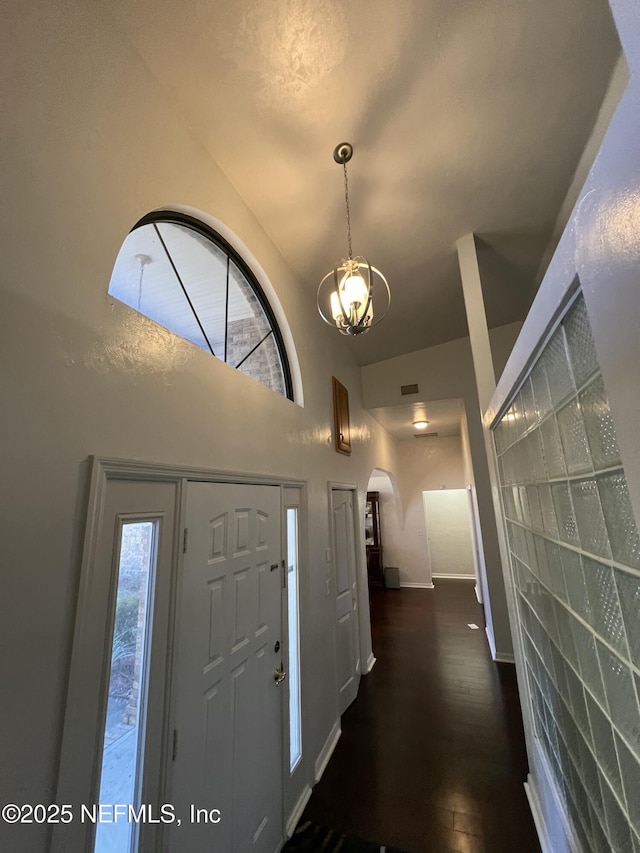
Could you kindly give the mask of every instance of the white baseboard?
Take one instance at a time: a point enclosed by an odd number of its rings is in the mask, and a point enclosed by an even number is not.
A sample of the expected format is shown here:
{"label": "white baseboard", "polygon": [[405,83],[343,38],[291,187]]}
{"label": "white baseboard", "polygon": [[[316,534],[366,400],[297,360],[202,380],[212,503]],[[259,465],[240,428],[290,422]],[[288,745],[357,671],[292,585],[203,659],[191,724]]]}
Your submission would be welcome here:
{"label": "white baseboard", "polygon": [[319,782],[334,751],[341,734],[341,727],[339,718],[335,723],[322,749],[315,762],[315,783]]}
{"label": "white baseboard", "polygon": [[436,573],[435,573],[433,573],[431,578],[438,579],[465,580],[471,581],[475,580],[475,575],[463,574]]}
{"label": "white baseboard", "polygon": [[536,788],[531,774],[528,774],[524,787],[536,829],[542,853],[553,853],[551,846],[551,842],[548,835],[545,821],[538,797]]}
{"label": "white baseboard", "polygon": [[479,604],[483,604],[483,601],[480,588],[479,587],[477,583],[474,588],[476,597]]}
{"label": "white baseboard", "polygon": [[[525,789],[538,835],[542,853],[585,853],[572,825],[545,754],[537,740],[533,738],[533,749],[532,760],[536,767],[537,778],[532,772],[528,775]],[[545,790],[539,789],[541,784]]]}
{"label": "white baseboard", "polygon": [[312,793],[312,789],[310,785],[306,784],[286,824],[286,833],[287,839],[292,836]]}
{"label": "white baseboard", "polygon": [[364,670],[364,674],[369,674],[373,668],[377,660],[372,652],[367,660],[365,671]]}
{"label": "white baseboard", "polygon": [[496,652],[494,638],[489,630],[488,626],[485,626],[485,632],[488,642],[491,654],[492,659],[495,660],[496,658]]}
{"label": "white baseboard", "polygon": [[434,584],[432,583],[404,582],[401,582],[401,587],[405,588],[434,589]]}

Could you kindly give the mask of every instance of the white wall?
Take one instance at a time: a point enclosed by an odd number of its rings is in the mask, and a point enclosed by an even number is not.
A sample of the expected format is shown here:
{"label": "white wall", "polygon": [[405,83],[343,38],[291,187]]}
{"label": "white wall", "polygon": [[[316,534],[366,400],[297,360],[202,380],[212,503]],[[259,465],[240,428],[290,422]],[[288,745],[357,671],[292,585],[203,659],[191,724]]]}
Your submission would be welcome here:
{"label": "white wall", "polygon": [[[0,365],[3,399],[2,496],[2,711],[2,802],[48,803],[54,800],[87,495],[88,458],[91,454],[304,479],[309,523],[303,537],[302,620],[304,760],[287,795],[290,801],[313,776],[313,764],[336,720],[334,641],[334,604],[325,582],[332,574],[324,554],[328,545],[328,480],[357,484],[362,516],[368,476],[374,466],[395,469],[394,441],[362,410],[360,371],[338,336],[320,322],[309,287],[302,287],[233,187],[181,118],[99,1],[36,0],[4,16],[0,57],[3,86],[2,185],[3,206]],[[305,408],[284,399],[106,296],[110,274],[123,238],[140,216],[154,208],[182,204],[220,219],[238,237],[272,283],[298,350]],[[333,373],[350,390],[353,456],[337,454],[330,445]],[[46,848],[46,826],[2,827],[0,847],[15,853],[42,853]],[[368,607],[361,606],[363,638],[368,639]],[[366,590],[363,542],[360,577]]]}
{"label": "white wall", "polygon": [[469,493],[468,489],[442,489],[422,492],[427,532],[428,548],[432,578],[453,577],[474,579],[474,566],[470,516]]}
{"label": "white wall", "polygon": [[[577,275],[581,283],[611,410],[636,519],[640,519],[640,444],[637,439],[640,419],[640,395],[638,387],[638,365],[640,361],[640,295],[638,271],[640,267],[640,148],[636,142],[640,137],[640,6],[636,0],[611,0],[610,4],[630,71],[629,85],[621,100],[526,321],[485,418],[487,425],[496,416],[531,360],[548,326]],[[574,849],[563,814],[562,800],[553,790],[553,784],[540,753],[525,702],[525,725],[532,784],[539,810],[538,817],[547,841],[546,849],[555,853],[568,853]],[[522,696],[527,697],[526,678],[520,665],[520,649],[516,649]]]}
{"label": "white wall", "polygon": [[[509,623],[496,524],[489,477],[488,464],[469,339],[465,338],[367,366],[362,369],[364,405],[368,408],[397,405],[407,400],[400,395],[401,384],[418,383],[422,398],[435,400],[460,397],[464,399],[468,429],[470,454],[473,464],[479,521],[489,597],[485,596],[485,613],[488,634],[494,643],[497,654],[509,658],[513,650]],[[497,365],[505,363],[522,324],[515,323],[489,331],[492,350]],[[464,486],[464,467],[461,481],[459,485]]]}
{"label": "white wall", "polygon": [[[403,585],[414,584],[430,586],[432,582],[422,499],[422,492],[426,490],[461,488],[464,484],[460,436],[452,436],[432,439],[417,439],[398,442],[398,459],[397,478],[404,509],[405,524],[403,531],[394,530],[392,555],[385,553],[385,564],[398,566],[400,570],[400,580]],[[391,555],[397,562],[390,562]]]}

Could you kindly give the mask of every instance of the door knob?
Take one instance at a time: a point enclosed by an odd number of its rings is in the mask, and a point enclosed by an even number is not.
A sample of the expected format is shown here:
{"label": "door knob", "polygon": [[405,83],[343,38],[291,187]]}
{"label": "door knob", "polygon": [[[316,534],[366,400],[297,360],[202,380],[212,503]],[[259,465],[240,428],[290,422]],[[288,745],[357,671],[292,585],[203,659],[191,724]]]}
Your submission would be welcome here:
{"label": "door knob", "polygon": [[286,677],[286,672],[281,668],[276,669],[274,673],[274,680],[277,685],[281,683]]}

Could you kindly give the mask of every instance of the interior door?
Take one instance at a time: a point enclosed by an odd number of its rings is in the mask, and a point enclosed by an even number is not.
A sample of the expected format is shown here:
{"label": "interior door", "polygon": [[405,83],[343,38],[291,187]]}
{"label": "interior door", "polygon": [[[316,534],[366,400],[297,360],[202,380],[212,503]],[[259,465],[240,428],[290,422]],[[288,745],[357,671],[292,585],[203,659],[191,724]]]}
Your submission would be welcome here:
{"label": "interior door", "polygon": [[349,490],[333,489],[331,497],[332,513],[333,549],[335,572],[336,607],[337,625],[337,667],[339,698],[339,712],[341,715],[357,696],[360,673],[360,652],[358,618],[358,604],[356,578],[356,562],[354,520],[354,501],[353,492]]}
{"label": "interior door", "polygon": [[283,659],[281,610],[282,606],[281,503],[279,487],[230,484],[190,483],[187,490],[187,547],[181,581],[176,669],[174,679],[175,715],[175,758],[173,764],[172,802],[182,825],[171,825],[169,849],[174,853],[246,853],[276,853],[282,842],[282,689],[278,681]]}

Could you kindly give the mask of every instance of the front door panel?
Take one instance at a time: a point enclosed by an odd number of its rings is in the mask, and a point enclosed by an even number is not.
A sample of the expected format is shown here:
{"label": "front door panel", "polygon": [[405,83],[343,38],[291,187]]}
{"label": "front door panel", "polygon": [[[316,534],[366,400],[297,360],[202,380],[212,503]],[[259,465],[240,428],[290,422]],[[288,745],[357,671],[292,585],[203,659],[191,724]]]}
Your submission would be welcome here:
{"label": "front door panel", "polygon": [[243,851],[275,853],[282,841],[282,773],[281,698],[284,693],[273,677],[282,660],[281,611],[281,504],[279,487],[229,484],[190,483],[187,492],[188,544],[181,581],[175,684],[176,756],[174,763],[172,800],[182,825],[171,826],[171,853],[239,853]]}

